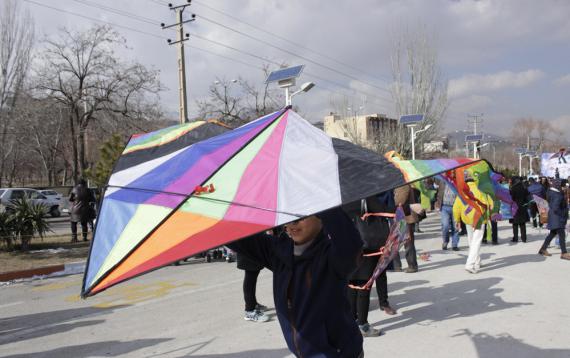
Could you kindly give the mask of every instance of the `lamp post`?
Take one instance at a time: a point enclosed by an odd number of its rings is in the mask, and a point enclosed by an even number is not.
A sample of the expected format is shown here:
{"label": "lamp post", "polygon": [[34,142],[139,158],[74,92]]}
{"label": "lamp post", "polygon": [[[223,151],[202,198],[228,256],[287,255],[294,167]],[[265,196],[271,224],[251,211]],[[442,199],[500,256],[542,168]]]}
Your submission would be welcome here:
{"label": "lamp post", "polygon": [[537,155],[536,151],[532,150],[528,150],[524,152],[524,156],[528,157],[529,159],[529,175],[531,175],[533,174],[532,161]]}
{"label": "lamp post", "polygon": [[427,125],[422,129],[416,132],[414,131],[415,127],[415,123],[414,125],[409,125],[409,126],[411,130],[411,136],[412,156],[412,160],[415,160],[415,140],[417,135],[428,130],[428,129],[432,127],[431,123]]}
{"label": "lamp post", "polygon": [[519,176],[522,177],[522,158],[525,157],[530,156],[526,153],[518,153],[519,155]]}
{"label": "lamp post", "polygon": [[303,84],[302,84],[300,89],[292,93],[289,93],[289,87],[286,87],[286,105],[288,106],[292,105],[292,98],[298,94],[310,91],[315,85],[315,83],[311,82],[307,82]]}
{"label": "lamp post", "polygon": [[481,145],[475,147],[476,150],[474,154],[474,158],[476,159],[480,159],[479,150],[484,147],[488,145],[489,145],[489,143],[485,143]]}
{"label": "lamp post", "polygon": [[410,135],[411,142],[412,160],[415,160],[415,139],[417,134],[429,129],[432,125],[426,125],[422,130],[415,132],[415,126],[424,120],[424,114],[409,114],[407,115],[402,115],[399,120],[399,124],[409,127],[411,131],[411,137]]}

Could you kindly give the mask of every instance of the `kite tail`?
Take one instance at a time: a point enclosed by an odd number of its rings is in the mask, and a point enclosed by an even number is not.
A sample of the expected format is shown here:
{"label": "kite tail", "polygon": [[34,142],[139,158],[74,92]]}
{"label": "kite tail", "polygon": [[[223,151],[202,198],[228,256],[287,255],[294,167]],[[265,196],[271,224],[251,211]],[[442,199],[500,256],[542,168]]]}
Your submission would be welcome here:
{"label": "kite tail", "polygon": [[409,233],[406,222],[404,220],[404,213],[402,208],[400,205],[396,211],[395,218],[391,225],[389,234],[385,244],[377,253],[371,254],[365,256],[379,256],[377,264],[370,279],[362,286],[350,285],[349,288],[361,290],[369,290],[372,286],[378,277],[395,257],[398,253],[401,245],[409,241]]}

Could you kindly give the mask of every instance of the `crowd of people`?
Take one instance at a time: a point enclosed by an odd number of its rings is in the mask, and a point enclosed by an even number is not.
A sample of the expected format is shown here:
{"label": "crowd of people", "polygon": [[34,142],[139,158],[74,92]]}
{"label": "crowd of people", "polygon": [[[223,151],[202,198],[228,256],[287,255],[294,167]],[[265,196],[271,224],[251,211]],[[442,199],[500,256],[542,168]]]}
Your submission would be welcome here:
{"label": "crowd of people", "polygon": [[[469,249],[465,266],[466,271],[475,274],[481,269],[480,247],[491,239],[491,244],[498,244],[497,223],[491,213],[495,203],[489,194],[479,190],[477,179],[465,170],[464,179],[475,201],[467,202],[461,199],[453,185],[431,179],[419,185],[407,185],[351,203],[315,216],[305,217],[279,228],[232,243],[227,246],[237,253],[238,268],[244,271],[243,291],[245,306],[244,320],[256,322],[268,322],[267,307],[257,301],[256,294],[257,279],[261,270],[266,267],[273,272],[273,288],[276,313],[289,348],[296,356],[363,357],[363,337],[381,336],[382,332],[369,324],[368,319],[371,298],[369,282],[377,265],[378,257],[388,238],[394,214],[399,206],[403,209],[407,238],[404,246],[407,266],[404,271],[399,255],[395,256],[388,267],[374,280],[380,309],[390,316],[398,313],[389,304],[387,271],[419,272],[414,234],[419,231],[419,223],[425,216],[420,187],[430,190],[428,209],[438,209],[441,219],[442,249],[460,250],[460,235],[466,235]],[[544,257],[553,256],[547,249],[556,236],[561,259],[570,260],[565,240],[570,192],[569,181],[556,178],[530,178],[512,177],[504,184],[517,208],[514,213],[509,206],[501,206],[499,218],[508,220],[512,226],[512,243],[527,243],[527,223],[536,228],[547,227],[548,233],[537,253]],[[70,193],[72,233],[72,241],[77,241],[77,224],[81,223],[83,240],[87,240],[87,227],[94,217],[91,203],[95,200],[83,180]],[[548,213],[540,204],[541,200],[548,203]],[[455,172],[450,172],[451,179],[455,181]]]}
{"label": "crowd of people", "polygon": [[[383,333],[369,324],[368,315],[371,297],[369,288],[364,285],[371,277],[378,261],[376,254],[385,244],[389,234],[392,215],[399,206],[404,212],[408,238],[405,242],[406,273],[418,272],[418,265],[414,234],[424,214],[416,206],[421,200],[421,192],[414,185],[406,185],[392,191],[369,197],[319,215],[300,219],[285,226],[282,231],[270,231],[227,245],[238,254],[238,268],[245,270],[244,282],[245,320],[265,323],[269,317],[264,313],[266,307],[258,303],[255,297],[255,285],[260,270],[265,267],[273,272],[273,288],[276,313],[289,348],[296,356],[363,357],[362,338],[379,336]],[[527,242],[527,223],[537,228],[546,226],[549,232],[538,252],[542,256],[553,256],[546,250],[557,235],[562,259],[569,260],[565,242],[565,235],[570,197],[568,181],[555,178],[525,179],[513,176],[505,184],[518,208],[513,216],[510,207],[501,208],[501,218],[509,220],[512,227],[512,243]],[[431,181],[427,184],[434,192],[430,199],[431,209],[437,209],[441,217],[442,249],[460,250],[460,235],[466,235],[469,249],[465,266],[466,271],[476,274],[481,266],[480,247],[487,242],[487,230],[490,229],[491,244],[498,244],[497,223],[490,213],[494,203],[490,195],[479,190],[476,179],[465,172],[465,181],[478,204],[482,217],[477,217],[469,204],[460,199],[453,187],[442,181]],[[389,315],[398,313],[389,304],[386,271],[404,271],[398,254],[375,280],[379,308]],[[547,216],[536,203],[535,196],[548,202],[549,210]]]}

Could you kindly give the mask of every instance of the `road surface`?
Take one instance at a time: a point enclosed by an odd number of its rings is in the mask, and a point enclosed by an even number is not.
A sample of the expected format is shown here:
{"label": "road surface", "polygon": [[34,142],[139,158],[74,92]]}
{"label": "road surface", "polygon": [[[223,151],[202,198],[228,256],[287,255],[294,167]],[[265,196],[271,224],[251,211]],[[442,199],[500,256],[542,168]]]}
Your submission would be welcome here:
{"label": "road surface", "polygon": [[[0,357],[192,357],[225,358],[252,357],[275,358],[290,357],[273,312],[271,321],[266,323],[251,323],[243,320],[242,273],[233,263],[195,263],[165,268],[127,282],[87,300],[79,299],[81,275],[0,286]],[[570,262],[560,260],[558,256],[544,258],[536,254],[545,232],[529,228],[529,243],[510,244],[511,231],[508,224],[500,224],[501,245],[482,247],[483,269],[474,276],[463,269],[466,257],[466,237],[461,238],[462,252],[441,251],[438,216],[432,215],[420,225],[423,232],[417,238],[419,253],[430,253],[429,261],[419,261],[420,271],[414,274],[388,273],[390,301],[398,311],[397,316],[388,316],[379,310],[374,291],[369,319],[372,325],[387,331],[384,336],[365,339],[365,357],[462,357],[570,357],[568,300],[570,296],[568,281]],[[258,301],[272,307],[271,274],[264,269],[259,278]]]}

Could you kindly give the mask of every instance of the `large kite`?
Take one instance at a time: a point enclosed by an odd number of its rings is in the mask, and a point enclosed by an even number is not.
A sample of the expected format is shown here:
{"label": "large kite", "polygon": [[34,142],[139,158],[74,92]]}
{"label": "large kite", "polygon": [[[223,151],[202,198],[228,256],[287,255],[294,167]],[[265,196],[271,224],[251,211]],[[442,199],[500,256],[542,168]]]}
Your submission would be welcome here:
{"label": "large kite", "polygon": [[82,286],[82,297],[94,295],[116,284],[232,241],[347,203],[474,162],[466,158],[417,161],[404,161],[397,158],[384,157],[348,142],[332,138],[302,118],[288,107],[230,131],[208,122],[199,122],[168,128],[132,138],[114,169],[104,193]]}

